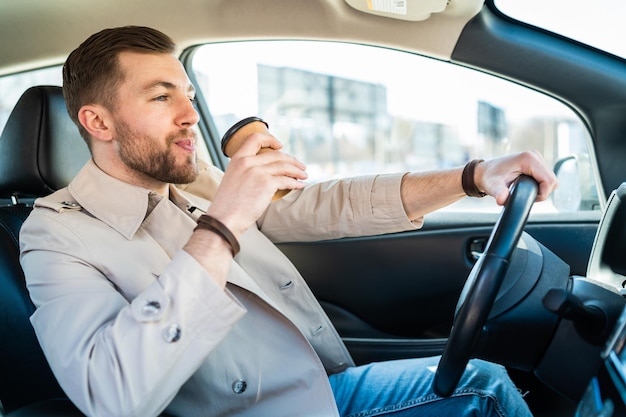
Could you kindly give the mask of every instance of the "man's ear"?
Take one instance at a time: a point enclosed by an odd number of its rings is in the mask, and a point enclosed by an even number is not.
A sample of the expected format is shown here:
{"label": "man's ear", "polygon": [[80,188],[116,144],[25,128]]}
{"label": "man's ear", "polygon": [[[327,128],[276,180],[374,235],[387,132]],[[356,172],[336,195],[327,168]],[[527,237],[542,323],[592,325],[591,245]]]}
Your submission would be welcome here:
{"label": "man's ear", "polygon": [[78,112],[78,119],[81,124],[95,140],[110,141],[113,137],[113,128],[110,122],[112,119],[107,109],[100,105],[83,105]]}

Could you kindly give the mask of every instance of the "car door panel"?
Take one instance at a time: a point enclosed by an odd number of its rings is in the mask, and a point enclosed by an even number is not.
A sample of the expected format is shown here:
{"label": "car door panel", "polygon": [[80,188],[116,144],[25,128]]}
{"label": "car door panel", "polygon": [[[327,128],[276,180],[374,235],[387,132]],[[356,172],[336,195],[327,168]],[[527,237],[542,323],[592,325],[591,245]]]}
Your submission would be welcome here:
{"label": "car door panel", "polygon": [[[451,325],[458,297],[474,262],[472,254],[490,235],[496,215],[480,216],[462,224],[451,224],[449,216],[434,215],[421,230],[374,237],[349,238],[332,241],[297,243],[283,243],[278,246],[295,264],[309,284],[346,343],[357,363],[398,358],[429,356],[442,353]],[[572,274],[583,276],[597,227],[596,215],[592,215],[583,221],[554,223],[543,221],[529,222],[526,231],[570,265]]]}

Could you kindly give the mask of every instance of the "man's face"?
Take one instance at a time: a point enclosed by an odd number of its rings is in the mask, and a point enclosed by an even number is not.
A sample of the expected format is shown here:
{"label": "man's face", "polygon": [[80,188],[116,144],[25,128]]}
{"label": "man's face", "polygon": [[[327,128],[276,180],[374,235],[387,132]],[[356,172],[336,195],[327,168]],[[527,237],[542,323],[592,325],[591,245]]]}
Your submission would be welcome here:
{"label": "man's face", "polygon": [[125,52],[119,56],[119,62],[124,75],[124,80],[119,87],[112,112],[115,116],[115,129],[114,142],[119,159],[138,177],[149,177],[165,183],[183,184],[194,181],[198,174],[196,155],[196,135],[193,128],[198,121],[198,115],[192,104],[195,92],[181,64],[172,54],[144,54]]}

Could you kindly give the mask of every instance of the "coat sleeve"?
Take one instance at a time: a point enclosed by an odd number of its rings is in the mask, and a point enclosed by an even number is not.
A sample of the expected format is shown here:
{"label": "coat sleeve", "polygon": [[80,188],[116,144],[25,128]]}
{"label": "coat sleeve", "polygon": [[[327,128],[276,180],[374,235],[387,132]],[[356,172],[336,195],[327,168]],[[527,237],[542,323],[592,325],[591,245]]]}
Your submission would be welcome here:
{"label": "coat sleeve", "polygon": [[326,182],[310,185],[299,191],[291,191],[282,199],[274,201],[257,223],[262,232],[275,242],[298,241],[310,241],[361,236],[368,236],[412,230],[421,227],[423,219],[409,220],[403,207],[400,195],[400,184],[403,174],[388,174],[357,177]]}
{"label": "coat sleeve", "polygon": [[21,230],[21,260],[31,297],[37,308],[31,321],[54,374],[70,399],[87,415],[102,416],[146,416],[159,414],[173,398],[182,384],[192,375],[206,357],[244,314],[245,310],[228,292],[219,288],[201,266],[186,252],[180,250],[154,283],[129,302],[121,295],[92,260],[98,257],[77,231],[67,226],[49,209],[35,209]]}
{"label": "coat sleeve", "polygon": [[[347,237],[368,236],[412,230],[422,226],[423,218],[409,220],[402,205],[400,194],[400,184],[404,173],[355,177],[307,185],[304,190],[291,191],[284,197],[273,202],[257,222],[259,229],[274,242],[299,241],[312,241]],[[212,201],[224,173],[212,165],[199,161],[200,175],[196,181],[188,185],[176,186],[182,190]]]}

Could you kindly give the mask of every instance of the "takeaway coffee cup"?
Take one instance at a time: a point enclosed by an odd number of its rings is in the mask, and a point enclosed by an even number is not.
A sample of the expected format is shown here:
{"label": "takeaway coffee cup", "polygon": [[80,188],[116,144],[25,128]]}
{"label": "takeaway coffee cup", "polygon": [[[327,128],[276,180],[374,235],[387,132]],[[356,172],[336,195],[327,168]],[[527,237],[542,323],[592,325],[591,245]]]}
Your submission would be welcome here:
{"label": "takeaway coffee cup", "polygon": [[[241,146],[247,137],[256,132],[265,133],[269,133],[268,125],[265,121],[258,117],[248,117],[234,124],[224,135],[221,141],[221,148],[224,155],[230,158]],[[285,195],[291,190],[278,190],[274,195],[273,200],[281,199]],[[274,150],[268,147],[269,148],[263,148],[257,153],[261,153]]]}

